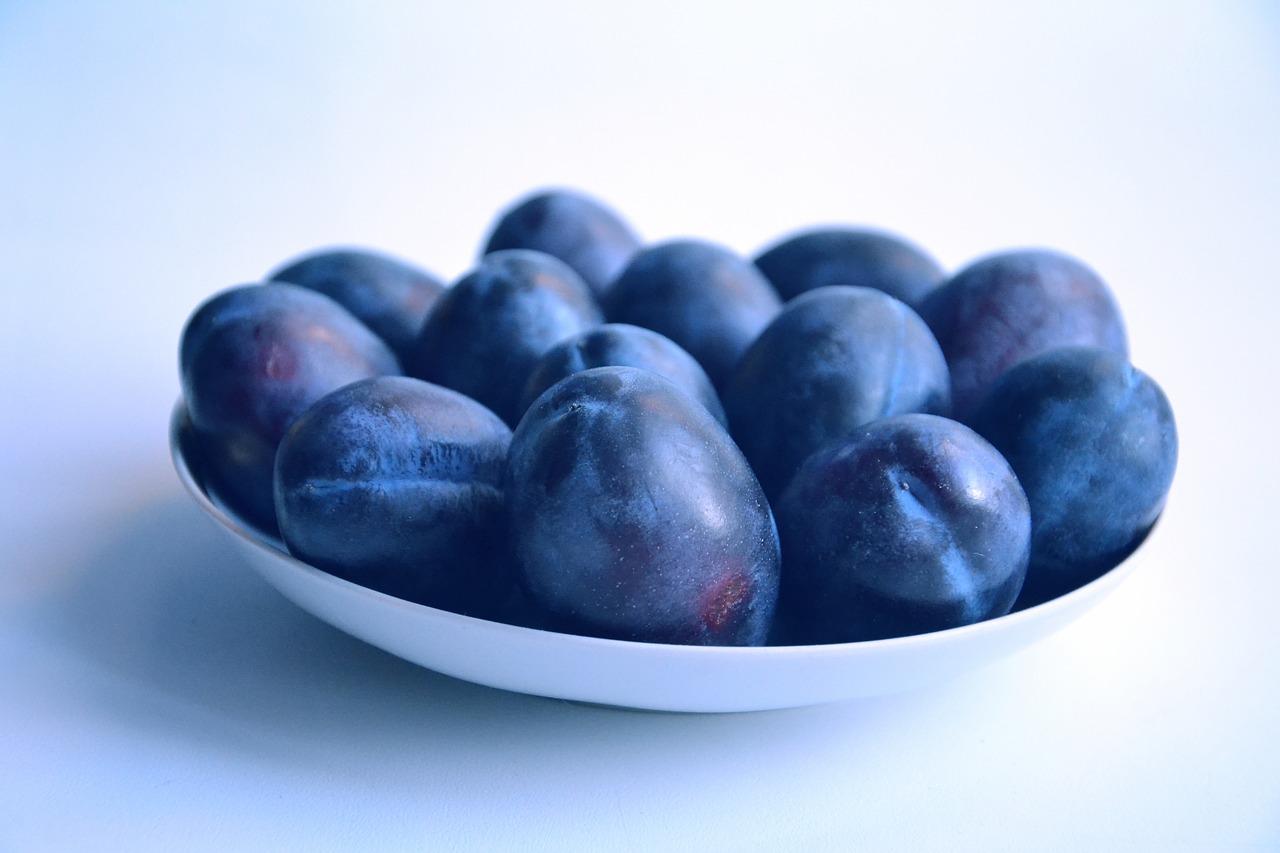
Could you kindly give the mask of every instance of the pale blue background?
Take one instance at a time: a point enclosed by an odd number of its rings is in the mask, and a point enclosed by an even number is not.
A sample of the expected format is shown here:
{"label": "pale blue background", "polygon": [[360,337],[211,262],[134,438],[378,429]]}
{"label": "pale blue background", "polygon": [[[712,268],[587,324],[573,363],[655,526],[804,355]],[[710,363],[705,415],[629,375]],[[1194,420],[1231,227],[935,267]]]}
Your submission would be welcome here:
{"label": "pale blue background", "polygon": [[[1280,581],[1274,544],[1278,498],[1276,373],[1280,277],[1280,14],[1270,2],[880,3],[532,3],[0,3],[0,850],[352,850],[1275,849],[1280,846]],[[1129,319],[1134,362],[1163,384],[1178,411],[1183,456],[1171,504],[1138,572],[1095,612],[1048,642],[953,683],[903,696],[791,712],[705,717],[615,712],[487,690],[423,671],[352,640],[292,607],[236,560],[183,495],[166,457],[166,418],[177,393],[176,344],[184,317],[214,290],[257,278],[293,254],[334,242],[370,245],[408,257],[452,280],[466,270],[498,208],[542,184],[576,185],[609,200],[648,238],[701,235],[750,254],[789,230],[823,221],[881,225],[916,239],[950,268],[1004,247],[1047,244],[1084,258],[1111,283]]]}

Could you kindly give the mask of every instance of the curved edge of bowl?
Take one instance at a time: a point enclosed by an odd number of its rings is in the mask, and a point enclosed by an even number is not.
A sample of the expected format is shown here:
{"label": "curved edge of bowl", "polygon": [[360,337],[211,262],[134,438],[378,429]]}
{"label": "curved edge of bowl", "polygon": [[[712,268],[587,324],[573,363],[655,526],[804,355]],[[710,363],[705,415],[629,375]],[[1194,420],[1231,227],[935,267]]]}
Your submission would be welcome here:
{"label": "curved edge of bowl", "polygon": [[1014,653],[1060,630],[1091,609],[1133,572],[1142,548],[1104,576],[1059,598],[991,620],[937,632],[866,642],[806,646],[718,647],[663,645],[571,635],[480,619],[409,602],[345,581],[290,556],[281,542],[245,523],[206,491],[191,444],[190,421],[181,398],[170,416],[170,449],[177,476],[202,511],[231,538],[249,564],[290,601],[329,624],[390,653],[440,673],[490,687],[534,695],[623,708],[676,712],[738,712],[800,707],[905,691],[945,681]]}

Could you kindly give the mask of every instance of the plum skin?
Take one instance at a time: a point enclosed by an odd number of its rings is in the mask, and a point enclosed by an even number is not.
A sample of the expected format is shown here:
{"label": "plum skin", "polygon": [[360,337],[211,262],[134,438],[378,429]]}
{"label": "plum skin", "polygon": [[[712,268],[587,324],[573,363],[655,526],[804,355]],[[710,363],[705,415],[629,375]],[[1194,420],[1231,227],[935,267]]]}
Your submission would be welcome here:
{"label": "plum skin", "polygon": [[760,645],[767,639],[776,603],[780,555],[772,513],[749,466],[728,435],[707,410],[666,379],[649,371],[621,365],[584,370],[560,381],[540,397],[516,429],[511,444],[506,488],[510,533],[522,583],[530,599],[552,616],[559,631],[638,641],[698,645]]}
{"label": "plum skin", "polygon": [[824,445],[875,419],[914,412],[947,415],[950,410],[950,380],[945,358],[927,326],[909,306],[883,292],[869,288],[835,285],[809,291],[791,300],[748,348],[722,395],[732,434],[751,463],[770,499],[776,498],[803,460]]}
{"label": "plum skin", "polygon": [[1044,353],[1013,368],[998,382],[972,419],[973,426],[1008,459],[1027,492],[1032,512],[1032,549],[1026,584],[1017,606],[1028,607],[1055,598],[1101,576],[1124,560],[1142,543],[1163,509],[1177,465],[1178,441],[1172,407],[1158,383],[1113,351],[1088,347],[1069,347]]}
{"label": "plum skin", "polygon": [[628,366],[650,370],[672,381],[705,406],[721,424],[726,424],[726,417],[719,397],[705,372],[694,358],[673,341],[654,331],[629,324],[607,323],[586,330],[563,340],[546,352],[535,367],[526,384],[523,399],[522,410],[527,410],[538,397],[560,379],[589,368],[608,366]]}
{"label": "plum skin", "polygon": [[250,524],[271,534],[277,531],[271,480],[278,443],[295,418],[314,401],[340,386],[365,377],[400,374],[400,364],[385,342],[334,300],[309,289],[288,283],[241,285],[211,296],[195,310],[182,330],[179,361],[182,391],[211,491]]}
{"label": "plum skin", "polygon": [[927,414],[911,414],[878,420],[825,447],[806,460],[775,506],[784,556],[778,621],[781,642],[832,643],[885,639],[952,628],[1003,615],[1011,610],[1024,580],[1030,545],[1030,512],[1026,496],[1006,460],[978,434],[954,420]]}
{"label": "plum skin", "polygon": [[934,333],[948,361],[952,377],[954,415],[965,423],[999,376],[1019,362],[1047,350],[1069,346],[1098,346],[1128,357],[1127,334],[1119,306],[1106,283],[1089,266],[1066,254],[1040,248],[999,252],[967,265],[936,289],[920,304],[919,312]]}
{"label": "plum skin", "polygon": [[601,300],[607,321],[651,328],[674,341],[697,359],[717,389],[722,389],[749,345],[783,306],[775,290],[757,267],[727,248],[705,240],[681,239],[655,244],[637,252]]}
{"label": "plum skin", "polygon": [[291,553],[309,564],[350,581],[411,601],[473,615],[494,616],[515,587],[506,549],[502,486],[511,431],[496,415],[465,395],[412,378],[387,376],[353,382],[325,396],[302,413],[283,437],[276,457],[274,495],[281,535]]}
{"label": "plum skin", "polygon": [[941,266],[919,247],[893,234],[868,228],[827,227],[808,229],[782,239],[759,254],[754,261],[785,301],[808,291],[830,285],[844,285],[868,287],[880,290],[915,308],[944,280],[945,274]]}
{"label": "plum skin", "polygon": [[419,334],[413,353],[405,365],[407,374],[456,390],[481,402],[514,427],[522,413],[522,394],[529,375],[543,354],[560,340],[604,321],[599,306],[580,276],[560,260],[540,251],[513,249],[490,253],[437,300]]}
{"label": "plum skin", "polygon": [[335,248],[313,252],[287,262],[268,275],[268,281],[292,283],[318,291],[340,303],[381,337],[403,363],[430,309],[446,285],[435,276],[409,263],[380,252],[356,248]]}
{"label": "plum skin", "polygon": [[580,192],[564,189],[547,189],[524,197],[499,215],[481,251],[482,256],[501,250],[528,249],[544,252],[558,258],[576,271],[597,298],[601,297],[641,245],[641,240],[619,215],[597,199]]}

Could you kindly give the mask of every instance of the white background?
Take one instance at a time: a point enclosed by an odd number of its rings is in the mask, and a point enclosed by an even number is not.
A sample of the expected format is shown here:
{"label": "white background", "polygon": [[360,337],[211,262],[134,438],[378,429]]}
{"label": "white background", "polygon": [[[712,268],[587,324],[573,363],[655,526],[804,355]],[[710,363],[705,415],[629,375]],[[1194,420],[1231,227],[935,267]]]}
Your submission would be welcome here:
{"label": "white background", "polygon": [[[885,3],[274,3],[0,2],[0,850],[349,850],[1280,849],[1280,573],[1277,568],[1277,327],[1280,305],[1280,14],[1270,2]],[[316,246],[357,243],[401,254],[452,280],[469,266],[496,212],[530,189],[550,184],[578,186],[610,202],[648,239],[700,235],[750,255],[789,230],[822,222],[880,225],[916,239],[951,269],[996,249],[1045,244],[1082,257],[1110,282],[1128,318],[1134,362],[1167,390],[1178,416],[1183,453],[1171,503],[1140,570],[1094,613],[1037,647],[955,682],[906,695],[796,711],[720,716],[636,714],[497,692],[420,670],[351,639],[294,608],[241,564],[182,493],[166,456],[166,418],[177,394],[176,349],[182,322],[203,298]]]}

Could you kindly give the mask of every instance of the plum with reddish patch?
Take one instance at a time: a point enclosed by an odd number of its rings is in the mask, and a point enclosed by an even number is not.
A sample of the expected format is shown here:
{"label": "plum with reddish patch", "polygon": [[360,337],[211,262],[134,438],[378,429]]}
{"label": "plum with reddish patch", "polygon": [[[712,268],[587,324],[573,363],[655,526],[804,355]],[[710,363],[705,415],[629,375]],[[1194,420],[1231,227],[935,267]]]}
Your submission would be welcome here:
{"label": "plum with reddish patch", "polygon": [[321,397],[347,383],[372,376],[401,373],[399,362],[383,340],[337,302],[313,290],[287,283],[235,286],[211,297],[194,312],[183,329],[180,350],[181,383],[202,464],[212,492],[245,520],[268,533],[277,531],[271,480],[276,450],[282,435],[302,411]]}
{"label": "plum with reddish patch", "polygon": [[1077,259],[1053,250],[1029,249],[996,253],[966,266],[931,293],[918,310],[935,335],[951,370],[954,416],[965,422],[999,378],[1014,365],[1043,352],[1066,346],[1097,346],[1127,357],[1127,336],[1120,309],[1108,286],[1096,272]]}
{"label": "plum with reddish patch", "polygon": [[725,430],[704,407],[665,378],[644,369],[613,365],[585,370],[561,380],[539,398],[516,429],[511,443],[506,486],[509,529],[521,579],[529,598],[545,611],[560,630],[629,640],[698,645],[759,645],[767,640],[777,596],[780,556],[773,516],[756,478]]}

